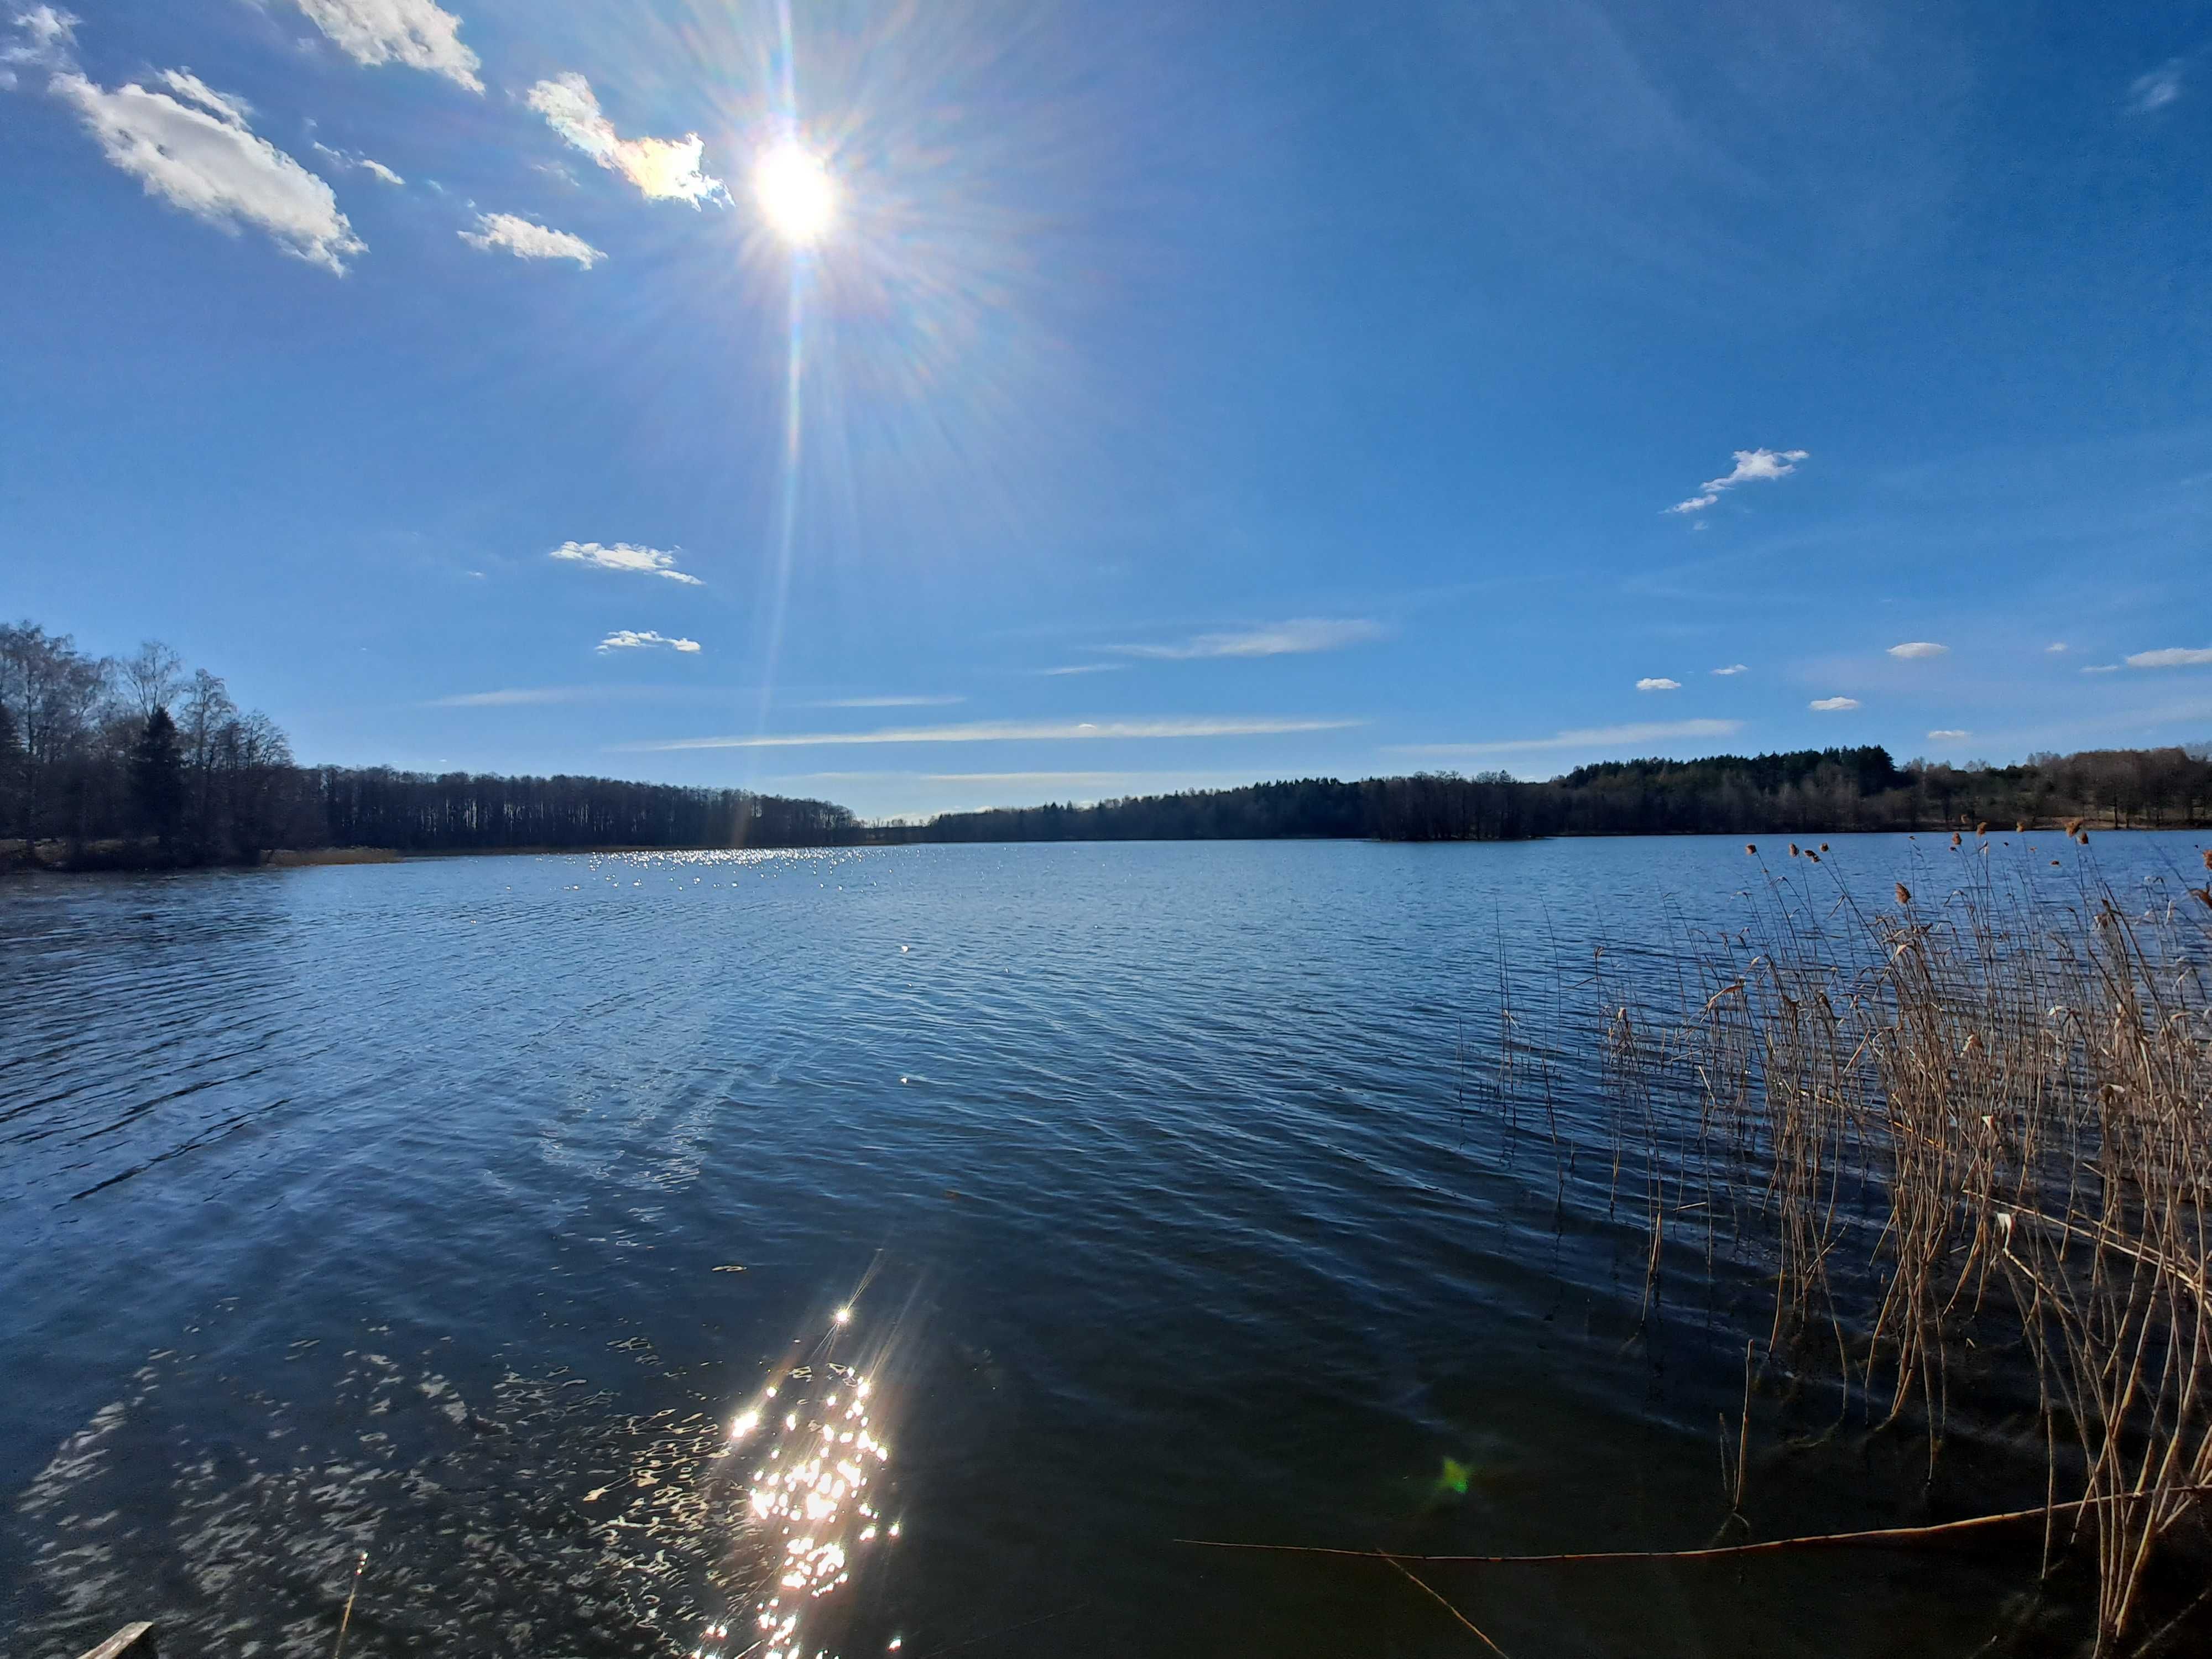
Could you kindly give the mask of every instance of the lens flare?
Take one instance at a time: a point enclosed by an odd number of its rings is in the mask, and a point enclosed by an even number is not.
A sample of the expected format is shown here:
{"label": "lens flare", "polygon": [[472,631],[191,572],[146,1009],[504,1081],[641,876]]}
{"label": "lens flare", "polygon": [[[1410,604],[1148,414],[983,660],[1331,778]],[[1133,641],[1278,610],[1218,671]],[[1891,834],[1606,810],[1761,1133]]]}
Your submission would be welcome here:
{"label": "lens flare", "polygon": [[797,249],[817,245],[830,232],[836,218],[840,193],[837,184],[823,161],[793,138],[784,138],[766,149],[755,162],[751,177],[754,199],[767,223],[779,239]]}

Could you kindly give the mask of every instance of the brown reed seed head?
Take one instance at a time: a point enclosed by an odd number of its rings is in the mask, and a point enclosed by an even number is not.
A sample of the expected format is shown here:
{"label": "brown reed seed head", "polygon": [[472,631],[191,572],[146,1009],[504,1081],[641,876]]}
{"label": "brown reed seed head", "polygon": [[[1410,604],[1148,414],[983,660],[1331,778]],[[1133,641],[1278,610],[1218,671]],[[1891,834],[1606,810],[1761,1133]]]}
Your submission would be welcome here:
{"label": "brown reed seed head", "polygon": [[[1819,850],[1824,854],[1830,850],[1830,844],[1823,841]],[[2208,854],[2208,867],[2212,867],[2212,854]]]}
{"label": "brown reed seed head", "polygon": [[1808,849],[1804,855],[1810,861],[1816,864],[1820,861],[1819,854]]}
{"label": "brown reed seed head", "polygon": [[2084,821],[2078,817],[2066,821],[2065,831],[2069,839],[2077,836],[2081,832]]}
{"label": "brown reed seed head", "polygon": [[1747,855],[1757,856],[1757,848],[1755,843],[1746,843],[1745,851]]}
{"label": "brown reed seed head", "polygon": [[1952,836],[1950,843],[1953,848],[1956,848],[1962,845],[1962,837],[1960,832],[1954,831]]}
{"label": "brown reed seed head", "polygon": [[1986,836],[1990,826],[1986,821],[1978,822],[1976,828],[1976,833],[1978,836]]}
{"label": "brown reed seed head", "polygon": [[2209,908],[2212,908],[2212,885],[2206,888],[2192,890],[2194,896]]}
{"label": "brown reed seed head", "polygon": [[2204,866],[2208,871],[2212,871],[2212,849],[2205,849],[2203,853],[2203,860]]}
{"label": "brown reed seed head", "polygon": [[1900,906],[1909,906],[1911,902],[1911,895],[1908,888],[1902,883],[1897,883],[1894,889],[1896,900]]}
{"label": "brown reed seed head", "polygon": [[1800,856],[1800,848],[1794,842],[1789,844],[1789,852],[1790,856],[1794,858]]}

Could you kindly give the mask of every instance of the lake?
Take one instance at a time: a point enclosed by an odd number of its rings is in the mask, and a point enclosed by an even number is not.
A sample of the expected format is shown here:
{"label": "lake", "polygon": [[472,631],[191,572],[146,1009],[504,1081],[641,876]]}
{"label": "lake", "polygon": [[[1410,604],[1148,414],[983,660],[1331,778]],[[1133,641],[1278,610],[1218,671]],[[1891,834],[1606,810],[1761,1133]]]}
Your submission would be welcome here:
{"label": "lake", "polygon": [[[1601,1151],[1598,1064],[1562,1024],[1546,1125],[1497,1099],[1501,971],[1532,1044],[1600,940],[1616,974],[1666,981],[1685,931],[1730,925],[1762,873],[1735,839],[1402,847],[1359,843],[1077,844],[446,860],[325,869],[13,881],[0,899],[0,1652],[68,1659],[130,1618],[161,1620],[168,1655],[330,1655],[362,1552],[347,1654],[1467,1654],[1476,1639],[1386,1562],[1222,1550],[1181,1540],[1498,1553],[1698,1546],[1726,1517],[1717,1425],[1742,1404],[1742,1340],[1726,1268],[1645,1316],[1640,1220],[1567,1195],[1551,1138]],[[1969,1652],[2033,1574],[2014,1550],[1802,1555],[1740,1563],[1435,1568],[1425,1575],[1512,1656]],[[1912,1458],[1845,1437],[1753,1453],[1747,1509],[1763,1535],[1910,1521]],[[1837,837],[1826,868],[1877,902],[1899,875],[1934,896],[1969,866],[1936,837]],[[2089,853],[2121,892],[2196,861],[2203,835],[2099,836]],[[1992,848],[2033,881],[2073,881],[2055,832]]]}

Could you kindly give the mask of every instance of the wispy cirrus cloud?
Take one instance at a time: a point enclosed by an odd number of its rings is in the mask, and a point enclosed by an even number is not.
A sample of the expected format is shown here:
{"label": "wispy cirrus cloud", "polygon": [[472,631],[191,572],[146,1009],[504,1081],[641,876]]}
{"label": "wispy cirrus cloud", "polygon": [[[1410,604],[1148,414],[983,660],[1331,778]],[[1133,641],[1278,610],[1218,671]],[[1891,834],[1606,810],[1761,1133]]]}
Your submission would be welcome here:
{"label": "wispy cirrus cloud", "polygon": [[1925,735],[1928,740],[1944,743],[1954,743],[1972,738],[1972,732],[1967,730],[1950,728],[1940,728],[1928,731]]}
{"label": "wispy cirrus cloud", "polygon": [[1930,659],[1948,654],[1948,647],[1943,644],[1925,641],[1916,641],[1899,643],[1887,648],[1887,653],[1899,659]]}
{"label": "wispy cirrus cloud", "polygon": [[395,186],[404,186],[406,180],[394,170],[382,163],[358,153],[338,149],[313,140],[311,148],[334,165],[364,171],[385,183]]}
{"label": "wispy cirrus cloud", "polygon": [[2130,84],[2128,102],[2138,112],[2148,112],[2164,107],[2179,99],[2184,88],[2185,64],[2183,59],[2177,58],[2136,78]]}
{"label": "wispy cirrus cloud", "polygon": [[470,90],[483,93],[479,58],[459,37],[460,20],[429,0],[295,0],[300,9],[319,30],[357,64],[370,67],[394,63],[441,76]]}
{"label": "wispy cirrus cloud", "polygon": [[985,721],[853,732],[773,733],[678,739],[623,746],[635,752],[921,744],[1133,739],[1188,739],[1304,733],[1348,729],[1363,723],[1354,720],[1258,717],[1194,717],[1184,718],[1111,720],[1095,721]]}
{"label": "wispy cirrus cloud", "polygon": [[665,636],[653,630],[617,629],[606,635],[595,648],[602,653],[622,649],[667,648],[680,653],[697,653],[702,648],[698,642],[687,638]]}
{"label": "wispy cirrus cloud", "polygon": [[1738,663],[1710,671],[1712,675],[1718,677],[1731,677],[1741,675],[1749,672],[1747,665]]}
{"label": "wispy cirrus cloud", "polygon": [[1239,630],[1201,634],[1184,641],[1171,643],[1119,645],[1107,647],[1118,653],[1150,659],[1173,660],[1263,657],[1326,652],[1382,640],[1389,630],[1374,620],[1301,618]]}
{"label": "wispy cirrus cloud", "polygon": [[1857,699],[1839,696],[1813,700],[1807,706],[1814,712],[1844,712],[1859,708],[1863,706]]}
{"label": "wispy cirrus cloud", "polygon": [[1673,691],[1681,690],[1680,683],[1672,678],[1661,677],[1647,677],[1636,681],[1635,689],[1639,692],[1648,693]]}
{"label": "wispy cirrus cloud", "polygon": [[799,706],[813,708],[846,708],[849,709],[951,706],[967,701],[963,695],[896,695],[818,700]]}
{"label": "wispy cirrus cloud", "polygon": [[112,164],[139,180],[146,192],[231,234],[244,224],[261,229],[285,252],[343,276],[349,258],[365,251],[327,183],[252,130],[250,108],[242,100],[216,91],[186,70],[166,70],[153,77],[161,90],[134,82],[111,90],[93,82],[68,59],[68,46],[76,20],[46,6],[17,20],[42,62],[55,68],[49,87],[55,95],[75,109]]}
{"label": "wispy cirrus cloud", "polygon": [[696,577],[675,568],[676,552],[625,544],[580,543],[571,540],[550,551],[548,557],[614,571],[652,574],[686,585],[704,585]]}
{"label": "wispy cirrus cloud", "polygon": [[1728,475],[1703,483],[1697,495],[1664,510],[1674,514],[1697,514],[1716,504],[1722,494],[1746,482],[1778,480],[1792,473],[1799,465],[1810,458],[1805,450],[1780,451],[1762,447],[1733,452],[1734,466]]}
{"label": "wispy cirrus cloud", "polygon": [[1125,671],[1130,665],[1124,663],[1093,663],[1066,665],[1036,671],[1041,677],[1066,677]]}
{"label": "wispy cirrus cloud", "polygon": [[568,144],[592,158],[602,167],[623,176],[650,199],[686,201],[696,207],[708,200],[728,201],[723,183],[702,172],[703,142],[696,132],[679,139],[621,137],[599,105],[586,77],[571,71],[534,83],[525,100]]}
{"label": "wispy cirrus cloud", "polygon": [[2107,674],[2119,672],[2121,664],[2086,665],[2080,672],[2083,674]]}
{"label": "wispy cirrus cloud", "polygon": [[479,214],[477,229],[459,231],[460,239],[482,251],[504,250],[523,259],[568,259],[587,270],[607,255],[574,234],[553,229],[511,213]]}
{"label": "wispy cirrus cloud", "polygon": [[1733,736],[1743,728],[1741,720],[1720,719],[1695,719],[1677,721],[1632,723],[1600,727],[1563,730],[1547,737],[1458,743],[1389,745],[1392,752],[1436,757],[1470,757],[1572,749],[1615,748],[1626,744],[1693,738],[1716,738]]}
{"label": "wispy cirrus cloud", "polygon": [[2212,648],[2191,648],[2175,647],[2154,650],[2130,654],[2124,659],[2128,666],[2141,669],[2148,669],[2212,665]]}

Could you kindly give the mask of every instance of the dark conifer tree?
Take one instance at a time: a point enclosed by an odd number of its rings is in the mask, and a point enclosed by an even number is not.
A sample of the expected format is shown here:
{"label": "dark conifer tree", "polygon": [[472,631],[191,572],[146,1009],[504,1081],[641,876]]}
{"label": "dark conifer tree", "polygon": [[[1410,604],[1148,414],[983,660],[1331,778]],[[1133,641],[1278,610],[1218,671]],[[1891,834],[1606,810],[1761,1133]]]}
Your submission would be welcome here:
{"label": "dark conifer tree", "polygon": [[184,763],[178,729],[166,708],[158,707],[148,716],[131,750],[129,764],[131,795],[142,830],[156,836],[166,853],[174,847],[185,798]]}

